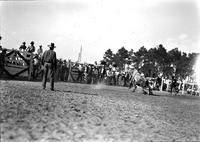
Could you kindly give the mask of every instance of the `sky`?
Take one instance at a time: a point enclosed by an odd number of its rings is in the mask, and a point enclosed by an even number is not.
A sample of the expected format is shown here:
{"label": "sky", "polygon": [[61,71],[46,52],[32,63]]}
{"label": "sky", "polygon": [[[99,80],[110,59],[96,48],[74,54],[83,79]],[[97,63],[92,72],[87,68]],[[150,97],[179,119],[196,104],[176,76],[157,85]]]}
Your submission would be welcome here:
{"label": "sky", "polygon": [[24,40],[29,45],[31,41],[35,41],[36,49],[38,49],[39,45],[43,45],[44,50],[48,49],[47,45],[54,41],[56,46],[55,50],[58,58],[69,59],[76,62],[82,45],[82,62],[93,63],[102,60],[104,54],[107,49],[111,49],[115,53],[123,46],[128,50],[132,50],[137,51],[140,47],[144,46],[148,49],[155,47],[160,44],[163,44],[168,51],[174,48],[178,47],[180,51],[188,53],[195,52],[200,52],[200,4],[199,0],[29,0],[25,1],[21,0],[11,1],[0,1],[0,33],[2,37],[1,45],[6,48],[18,48]]}

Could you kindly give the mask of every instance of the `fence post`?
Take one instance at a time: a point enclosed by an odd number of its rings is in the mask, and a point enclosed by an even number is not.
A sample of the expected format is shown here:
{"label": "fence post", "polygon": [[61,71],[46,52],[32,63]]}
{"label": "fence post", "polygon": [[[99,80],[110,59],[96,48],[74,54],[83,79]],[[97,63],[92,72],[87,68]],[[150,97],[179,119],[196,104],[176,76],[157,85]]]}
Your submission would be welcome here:
{"label": "fence post", "polygon": [[182,95],[184,95],[185,87],[185,80],[183,80],[182,93]]}
{"label": "fence post", "polygon": [[160,91],[164,91],[162,90],[163,88],[163,83],[164,81],[163,76],[161,80],[163,80],[161,82]]}

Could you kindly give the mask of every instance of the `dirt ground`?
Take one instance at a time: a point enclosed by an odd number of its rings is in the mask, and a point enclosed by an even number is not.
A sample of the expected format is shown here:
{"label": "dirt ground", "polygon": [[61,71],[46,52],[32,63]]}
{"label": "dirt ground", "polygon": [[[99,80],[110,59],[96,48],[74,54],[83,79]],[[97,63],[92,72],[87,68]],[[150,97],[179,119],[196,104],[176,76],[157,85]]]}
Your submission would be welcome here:
{"label": "dirt ground", "polygon": [[41,89],[41,82],[11,81],[6,81],[0,80],[0,93],[1,97],[0,102],[0,122],[1,134],[0,141],[3,142],[108,142],[155,141],[200,141],[200,97],[198,96],[179,95],[175,96],[165,92],[154,92],[155,96],[143,95],[139,89],[134,93],[126,87],[104,86],[106,85],[92,85],[69,83],[56,83],[55,86],[56,90],[51,92],[48,85],[46,90]]}

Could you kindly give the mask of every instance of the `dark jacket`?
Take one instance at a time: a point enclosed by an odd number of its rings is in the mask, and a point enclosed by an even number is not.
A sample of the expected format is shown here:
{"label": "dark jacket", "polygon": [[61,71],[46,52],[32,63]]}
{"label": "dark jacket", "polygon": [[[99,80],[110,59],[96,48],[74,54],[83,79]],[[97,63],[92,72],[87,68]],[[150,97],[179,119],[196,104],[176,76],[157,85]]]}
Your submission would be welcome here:
{"label": "dark jacket", "polygon": [[51,63],[54,68],[57,68],[57,61],[56,56],[56,52],[55,52],[52,50],[46,50],[43,55],[42,58],[42,64],[43,66],[45,62],[50,63]]}

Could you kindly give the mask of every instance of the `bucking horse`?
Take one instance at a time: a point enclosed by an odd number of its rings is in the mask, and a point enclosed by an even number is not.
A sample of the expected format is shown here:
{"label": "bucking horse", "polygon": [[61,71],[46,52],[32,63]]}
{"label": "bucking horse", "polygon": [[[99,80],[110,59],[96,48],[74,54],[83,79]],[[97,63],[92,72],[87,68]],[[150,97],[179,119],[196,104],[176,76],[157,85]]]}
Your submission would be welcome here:
{"label": "bucking horse", "polygon": [[146,78],[145,78],[144,74],[139,73],[136,69],[133,69],[130,73],[130,84],[129,89],[132,89],[133,92],[135,92],[137,88],[137,86],[140,86],[141,87],[144,94],[146,94],[153,95],[152,88],[151,84],[150,84],[148,79]]}

